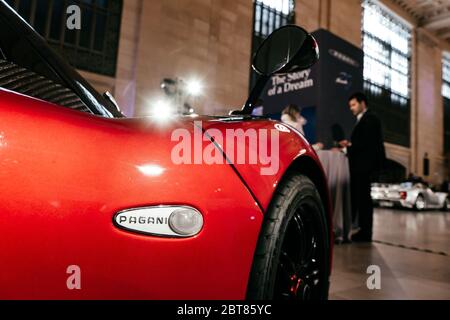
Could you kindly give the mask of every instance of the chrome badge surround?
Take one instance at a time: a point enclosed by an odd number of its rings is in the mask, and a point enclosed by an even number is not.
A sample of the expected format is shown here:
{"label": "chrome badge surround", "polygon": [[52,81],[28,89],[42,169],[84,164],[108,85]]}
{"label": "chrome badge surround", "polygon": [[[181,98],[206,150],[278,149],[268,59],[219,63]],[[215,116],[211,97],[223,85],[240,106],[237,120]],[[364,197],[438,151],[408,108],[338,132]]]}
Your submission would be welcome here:
{"label": "chrome badge surround", "polygon": [[196,234],[184,235],[174,232],[170,226],[169,217],[170,219],[171,214],[178,210],[189,210],[194,211],[200,215],[203,219],[203,215],[195,208],[188,206],[168,206],[160,205],[162,206],[146,207],[129,209],[118,212],[113,218],[113,223],[117,228],[134,233],[162,237],[166,237],[185,238],[192,237],[200,233],[203,228],[199,230]]}
{"label": "chrome badge surround", "polygon": [[292,131],[289,128],[282,124],[278,123],[274,125],[275,129],[276,129],[281,132],[289,133]]}

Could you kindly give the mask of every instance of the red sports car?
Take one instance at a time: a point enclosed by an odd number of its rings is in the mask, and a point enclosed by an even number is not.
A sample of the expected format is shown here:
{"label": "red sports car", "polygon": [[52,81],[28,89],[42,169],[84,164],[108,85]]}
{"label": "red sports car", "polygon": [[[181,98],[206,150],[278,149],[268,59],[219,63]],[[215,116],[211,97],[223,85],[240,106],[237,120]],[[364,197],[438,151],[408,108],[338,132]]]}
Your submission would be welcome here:
{"label": "red sports car", "polygon": [[325,299],[328,293],[331,258],[330,211],[326,182],[316,154],[301,134],[289,126],[250,114],[259,92],[271,75],[310,67],[319,58],[316,41],[300,27],[290,26],[277,30],[263,43],[254,60],[254,67],[262,76],[243,109],[225,117],[174,117],[165,121],[152,117],[137,119],[125,118],[116,107],[110,95],[100,95],[62,59],[50,49],[42,38],[4,2],[0,3],[0,299]]}

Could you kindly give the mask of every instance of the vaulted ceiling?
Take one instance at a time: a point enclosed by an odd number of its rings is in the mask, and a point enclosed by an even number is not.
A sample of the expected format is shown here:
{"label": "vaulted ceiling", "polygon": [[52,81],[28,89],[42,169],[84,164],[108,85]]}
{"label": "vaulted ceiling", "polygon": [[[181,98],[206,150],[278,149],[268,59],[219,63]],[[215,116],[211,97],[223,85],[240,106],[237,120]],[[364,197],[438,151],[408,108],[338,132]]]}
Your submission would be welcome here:
{"label": "vaulted ceiling", "polygon": [[393,2],[398,4],[417,20],[419,22],[419,26],[431,31],[439,37],[450,42],[450,0],[393,0]]}

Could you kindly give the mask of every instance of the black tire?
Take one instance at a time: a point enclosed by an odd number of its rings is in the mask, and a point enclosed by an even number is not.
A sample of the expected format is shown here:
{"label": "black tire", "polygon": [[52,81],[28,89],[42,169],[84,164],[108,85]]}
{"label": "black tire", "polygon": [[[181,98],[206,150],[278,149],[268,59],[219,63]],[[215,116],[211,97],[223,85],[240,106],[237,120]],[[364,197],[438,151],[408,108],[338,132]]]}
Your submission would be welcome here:
{"label": "black tire", "polygon": [[[426,209],[426,204],[425,199],[423,195],[419,194],[416,199],[416,200],[414,204],[414,209],[417,211],[422,211]],[[424,204],[424,206],[418,204],[421,202],[425,203]]]}
{"label": "black tire", "polygon": [[289,175],[279,185],[270,205],[261,230],[248,285],[247,298],[253,300],[269,300],[276,299],[299,300],[326,300],[328,296],[330,268],[330,245],[327,221],[324,208],[319,194],[313,182],[305,176],[299,175]]}

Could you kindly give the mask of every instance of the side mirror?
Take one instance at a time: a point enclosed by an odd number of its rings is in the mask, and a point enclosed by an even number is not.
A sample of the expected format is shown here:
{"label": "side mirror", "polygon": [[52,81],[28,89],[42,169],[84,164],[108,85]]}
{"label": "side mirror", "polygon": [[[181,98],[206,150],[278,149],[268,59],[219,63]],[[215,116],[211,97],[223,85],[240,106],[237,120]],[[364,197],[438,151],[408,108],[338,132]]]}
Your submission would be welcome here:
{"label": "side mirror", "polygon": [[306,30],[298,26],[292,25],[287,25],[276,30],[267,38],[263,42],[258,49],[253,59],[252,67],[260,76],[247,101],[241,110],[232,111],[230,115],[247,115],[251,114],[255,105],[258,100],[261,93],[270,77],[276,74],[282,74],[310,68],[319,60],[319,48],[317,43],[313,36],[309,34]]}
{"label": "side mirror", "polygon": [[261,75],[270,76],[279,73],[286,73],[309,68],[317,62],[319,58],[319,49],[316,41],[312,35],[302,28],[294,25],[287,25],[276,30],[267,38],[266,38],[258,49],[254,57],[252,66],[255,71]]}

